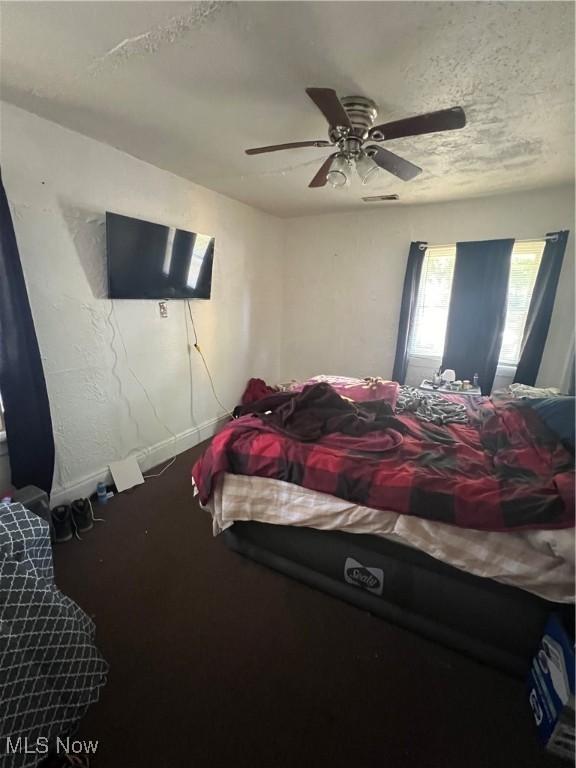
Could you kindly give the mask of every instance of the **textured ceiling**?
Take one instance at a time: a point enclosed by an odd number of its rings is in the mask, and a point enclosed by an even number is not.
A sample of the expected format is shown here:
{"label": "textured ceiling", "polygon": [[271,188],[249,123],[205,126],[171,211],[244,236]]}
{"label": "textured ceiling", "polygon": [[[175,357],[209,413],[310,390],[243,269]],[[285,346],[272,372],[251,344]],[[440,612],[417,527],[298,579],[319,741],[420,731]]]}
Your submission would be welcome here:
{"label": "textured ceiling", "polygon": [[[60,2],[2,2],[1,7],[1,96],[6,100],[231,197],[282,216],[368,207],[361,195],[399,193],[402,204],[443,200],[555,185],[574,178],[574,4],[570,2]],[[385,146],[424,168],[422,176],[406,184],[383,172],[368,188],[357,184],[343,191],[306,188],[327,150],[313,148],[247,158],[242,151],[249,146],[326,137],[326,123],[304,92],[306,86],[332,87],[341,95],[364,94],[378,102],[379,122],[461,104],[467,112],[468,126],[460,131],[393,141]]]}

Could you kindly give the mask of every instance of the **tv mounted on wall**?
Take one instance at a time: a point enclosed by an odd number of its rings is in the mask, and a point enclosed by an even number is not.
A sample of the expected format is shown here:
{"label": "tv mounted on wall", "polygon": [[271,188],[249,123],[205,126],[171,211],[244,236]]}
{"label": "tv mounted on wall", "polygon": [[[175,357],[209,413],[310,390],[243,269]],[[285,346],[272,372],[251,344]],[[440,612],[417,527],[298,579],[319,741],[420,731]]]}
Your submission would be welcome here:
{"label": "tv mounted on wall", "polygon": [[108,294],[110,298],[123,299],[209,299],[211,294],[212,271],[214,251],[214,237],[149,222],[113,213],[106,212],[106,225],[108,278]]}

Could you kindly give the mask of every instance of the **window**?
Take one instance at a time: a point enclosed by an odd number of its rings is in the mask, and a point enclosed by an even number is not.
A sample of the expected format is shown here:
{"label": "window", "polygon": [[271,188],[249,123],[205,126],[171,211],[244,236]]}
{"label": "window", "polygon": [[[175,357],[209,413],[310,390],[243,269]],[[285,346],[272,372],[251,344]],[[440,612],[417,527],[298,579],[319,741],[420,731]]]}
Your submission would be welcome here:
{"label": "window", "polygon": [[427,248],[423,262],[416,307],[414,324],[409,346],[410,354],[415,355],[434,357],[441,357],[443,353],[453,275],[456,253],[456,245],[449,246],[434,246]]}
{"label": "window", "polygon": [[[434,246],[427,248],[423,263],[419,290],[417,299],[414,324],[409,345],[410,355],[441,358],[443,353],[456,252],[456,245],[444,246]],[[512,253],[504,332],[499,362],[504,365],[516,365],[520,355],[522,339],[530,302],[545,244],[544,239],[515,243]]]}
{"label": "window", "polygon": [[531,299],[545,244],[544,240],[515,243],[512,254],[511,267],[508,291],[506,317],[502,344],[499,361],[501,364],[516,365],[520,356],[523,334]]}

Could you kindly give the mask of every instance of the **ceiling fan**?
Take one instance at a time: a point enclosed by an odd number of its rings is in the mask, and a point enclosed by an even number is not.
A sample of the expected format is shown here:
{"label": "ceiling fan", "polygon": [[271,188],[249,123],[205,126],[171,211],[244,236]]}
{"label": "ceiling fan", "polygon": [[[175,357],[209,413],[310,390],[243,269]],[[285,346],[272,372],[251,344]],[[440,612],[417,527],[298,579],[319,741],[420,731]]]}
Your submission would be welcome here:
{"label": "ceiling fan", "polygon": [[334,187],[343,187],[349,183],[351,171],[355,167],[364,185],[375,177],[379,167],[407,182],[422,172],[420,168],[377,144],[394,139],[463,128],[467,122],[464,110],[459,106],[378,125],[374,125],[378,112],[376,104],[370,99],[362,96],[350,96],[339,99],[334,89],[310,87],[305,90],[308,95],[324,115],[329,125],[328,140],[302,141],[261,147],[246,150],[246,154],[252,155],[294,148],[313,147],[339,147],[324,162],[308,186],[312,188],[322,187],[329,183]]}

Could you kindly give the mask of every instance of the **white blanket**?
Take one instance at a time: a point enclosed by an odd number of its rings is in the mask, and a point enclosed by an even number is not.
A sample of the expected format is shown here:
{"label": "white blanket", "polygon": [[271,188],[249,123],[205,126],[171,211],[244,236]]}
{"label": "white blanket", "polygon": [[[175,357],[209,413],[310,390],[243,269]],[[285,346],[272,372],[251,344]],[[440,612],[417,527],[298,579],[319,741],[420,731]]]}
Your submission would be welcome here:
{"label": "white blanket", "polygon": [[279,480],[241,475],[224,474],[217,485],[208,506],[213,517],[215,535],[238,521],[256,521],[274,524],[310,527],[323,530],[338,530],[382,536],[416,548],[461,570],[520,588],[554,602],[574,602],[575,547],[574,530],[537,530],[511,533],[489,532],[462,528],[411,516],[372,509]]}

